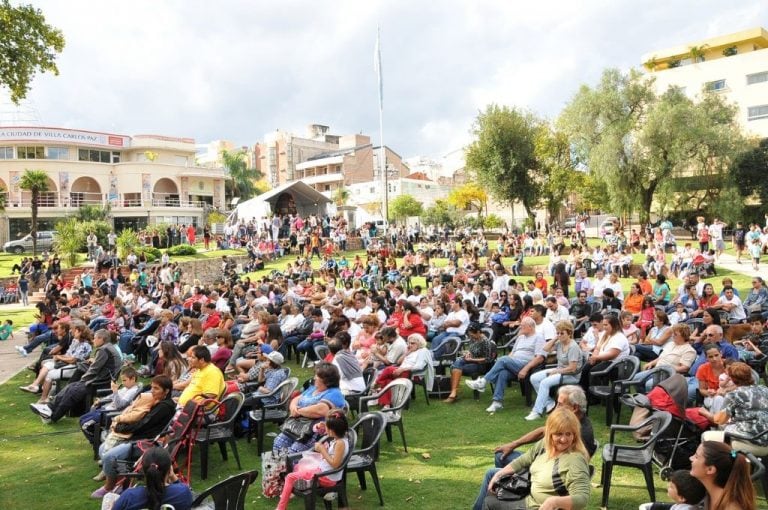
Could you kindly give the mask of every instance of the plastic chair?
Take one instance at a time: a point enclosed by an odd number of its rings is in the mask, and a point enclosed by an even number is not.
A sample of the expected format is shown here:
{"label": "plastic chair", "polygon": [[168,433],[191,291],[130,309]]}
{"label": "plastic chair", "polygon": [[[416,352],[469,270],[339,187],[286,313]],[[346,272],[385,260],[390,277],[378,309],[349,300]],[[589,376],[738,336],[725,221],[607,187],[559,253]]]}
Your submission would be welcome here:
{"label": "plastic chair", "polygon": [[[635,392],[645,394],[648,382],[654,387],[664,380],[674,375],[676,371],[672,366],[657,366],[650,370],[648,374],[638,381],[627,380],[625,381],[618,381],[615,383],[620,385],[616,393],[620,396],[627,394],[635,387]],[[620,423],[620,418],[622,406],[619,405],[616,411],[616,422]]]}
{"label": "plastic chair", "polygon": [[360,398],[359,403],[359,413],[361,414],[368,411],[369,402],[376,400],[376,401],[388,391],[391,392],[391,406],[380,409],[386,420],[385,432],[387,437],[388,442],[392,442],[392,433],[391,428],[393,425],[399,428],[405,452],[407,452],[407,447],[402,416],[402,411],[405,409],[409,402],[413,388],[413,383],[408,379],[402,378],[398,378],[388,384],[379,392],[373,395]]}
{"label": "plastic chair", "polygon": [[[621,384],[631,380],[638,371],[640,363],[639,359],[633,356],[627,356],[618,360],[614,360],[603,370],[589,372],[589,394],[597,398],[606,402],[606,425],[609,426],[613,423],[613,414],[618,401],[618,398],[621,394]],[[596,384],[600,381],[605,381],[604,384]]]}
{"label": "plastic chair", "polygon": [[[672,422],[672,415],[665,411],[656,411],[647,419],[636,426],[620,425],[611,425],[609,443],[604,446],[602,453],[603,464],[602,469],[602,508],[607,506],[611,485],[612,473],[614,466],[621,466],[637,468],[643,471],[648,492],[652,502],[656,502],[653,474],[653,454],[657,439],[662,435]],[[617,431],[632,432],[651,425],[650,438],[645,443],[639,444],[623,445],[615,443],[615,436]]]}
{"label": "plastic chair", "polygon": [[244,395],[238,391],[230,394],[206,414],[206,419],[217,417],[223,408],[223,414],[218,421],[214,421],[203,426],[196,438],[196,444],[200,445],[201,473],[201,479],[207,479],[208,473],[208,448],[210,443],[218,443],[223,460],[227,461],[227,452],[226,443],[230,445],[239,469],[241,469],[240,461],[235,439],[234,428],[244,402]]}
{"label": "plastic chair", "polygon": [[[768,470],[765,469],[765,465],[768,464],[768,455],[759,457],[750,453],[746,454],[753,466],[751,477],[754,483],[759,479],[761,482],[765,499],[768,501]],[[729,432],[725,432],[725,442],[730,445],[732,440],[737,439],[743,441],[747,441],[746,439],[733,435]],[[750,439],[750,443],[756,439],[761,439],[768,434],[768,429],[767,429]]]}
{"label": "plastic chair", "polygon": [[[109,430],[113,418],[122,413],[122,410],[116,410],[114,411],[103,411],[100,417],[100,420],[94,423],[92,444],[94,453],[94,460],[99,460],[99,449],[102,442],[102,432]],[[100,398],[100,402],[103,403],[111,402],[112,399],[108,396],[112,392],[111,388],[108,390],[101,390],[97,391],[97,396],[102,396],[106,398]],[[138,390],[133,400],[137,399],[142,394],[143,386],[142,382],[137,383]]]}
{"label": "plastic chair", "polygon": [[347,465],[347,472],[356,472],[361,489],[366,490],[365,472],[370,472],[381,506],[384,505],[382,493],[377,472],[376,465],[379,455],[379,446],[380,438],[385,429],[386,419],[381,412],[373,412],[360,415],[359,419],[350,427],[356,431],[361,445],[354,450],[353,454]]}
{"label": "plastic chair", "polygon": [[518,336],[519,331],[519,327],[516,327],[500,339],[504,343],[498,344],[497,342],[497,351],[499,355],[501,355],[511,351],[513,348]]}
{"label": "plastic chair", "polygon": [[[314,474],[311,480],[308,481],[310,487],[304,488],[296,484],[292,491],[294,495],[304,498],[305,510],[314,510],[316,507],[316,502],[317,498],[333,493],[338,493],[339,508],[347,506],[346,483],[346,469],[349,461],[353,453],[357,438],[354,430],[349,430],[348,435],[350,446],[344,459],[338,468]],[[326,487],[319,484],[319,478],[335,474],[340,472],[342,473],[342,478],[333,486]],[[298,461],[302,456],[301,454],[287,455],[287,467],[289,472],[293,470],[293,463]],[[324,503],[326,510],[332,507],[331,501],[324,498]]]}
{"label": "plastic chair", "polygon": [[247,492],[251,484],[256,481],[258,474],[258,470],[254,470],[234,475],[214,485],[195,497],[191,508],[197,508],[207,504],[204,508],[211,508],[211,499],[213,504],[212,508],[224,510],[244,510],[244,506]]}
{"label": "plastic chair", "polygon": [[363,372],[363,376],[366,386],[362,392],[351,392],[345,395],[345,399],[349,406],[350,410],[353,415],[357,413],[359,406],[359,398],[368,394],[375,381],[375,369],[372,367],[368,367]]}
{"label": "plastic chair", "polygon": [[[288,409],[291,398],[298,384],[298,377],[291,377],[280,384],[271,393],[252,396],[254,409],[248,413],[249,423],[249,432],[247,438],[249,443],[255,432],[257,439],[257,453],[261,454],[263,450],[264,434],[265,436],[264,425],[267,423],[283,423],[288,416]],[[274,404],[270,404],[262,405],[263,400],[268,397],[275,397],[278,396],[278,402]]]}

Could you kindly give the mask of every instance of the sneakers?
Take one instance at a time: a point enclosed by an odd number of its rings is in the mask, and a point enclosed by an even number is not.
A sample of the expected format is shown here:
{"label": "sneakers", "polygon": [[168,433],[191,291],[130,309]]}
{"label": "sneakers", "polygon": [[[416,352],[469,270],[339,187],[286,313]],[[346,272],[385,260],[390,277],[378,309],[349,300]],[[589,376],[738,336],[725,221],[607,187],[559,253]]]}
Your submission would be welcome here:
{"label": "sneakers", "polygon": [[23,357],[27,357],[28,355],[27,351],[25,350],[23,346],[15,346],[15,347],[19,354]]}
{"label": "sneakers", "polygon": [[481,392],[484,392],[486,387],[486,382],[485,378],[481,377],[475,380],[469,379],[464,382],[470,389]]}
{"label": "sneakers", "polygon": [[486,409],[486,412],[491,413],[497,412],[498,411],[503,408],[503,407],[502,403],[497,401],[493,401],[490,406]]}
{"label": "sneakers", "polygon": [[106,476],[104,471],[102,470],[100,473],[93,477],[92,480],[97,481],[102,481],[106,480]]}
{"label": "sneakers", "polygon": [[45,404],[32,403],[29,408],[36,414],[43,418],[50,419],[52,412],[49,406]]}
{"label": "sneakers", "polygon": [[35,393],[35,394],[39,392],[39,387],[33,384],[29,384],[31,385],[24,386],[20,386],[19,389],[23,391],[31,393]]}
{"label": "sneakers", "polygon": [[315,366],[315,362],[313,361],[308,361],[306,365],[306,368],[313,368]]}
{"label": "sneakers", "polygon": [[525,418],[526,421],[530,421],[537,420],[541,418],[541,415],[538,413],[534,411],[531,411]]}
{"label": "sneakers", "polygon": [[555,408],[557,405],[557,403],[553,401],[546,406],[546,414],[548,414],[552,412]]}

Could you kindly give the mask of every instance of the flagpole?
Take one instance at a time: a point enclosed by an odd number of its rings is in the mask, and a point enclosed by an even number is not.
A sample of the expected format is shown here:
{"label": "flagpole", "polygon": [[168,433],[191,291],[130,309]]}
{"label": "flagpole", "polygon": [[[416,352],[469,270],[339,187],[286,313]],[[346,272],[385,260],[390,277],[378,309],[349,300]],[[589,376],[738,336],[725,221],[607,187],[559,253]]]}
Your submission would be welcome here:
{"label": "flagpole", "polygon": [[388,229],[388,179],[386,165],[386,156],[383,131],[383,84],[381,54],[380,30],[377,25],[377,35],[375,56],[375,64],[378,80],[379,116],[380,146],[378,158],[380,171],[382,175],[383,191],[383,206],[384,224]]}

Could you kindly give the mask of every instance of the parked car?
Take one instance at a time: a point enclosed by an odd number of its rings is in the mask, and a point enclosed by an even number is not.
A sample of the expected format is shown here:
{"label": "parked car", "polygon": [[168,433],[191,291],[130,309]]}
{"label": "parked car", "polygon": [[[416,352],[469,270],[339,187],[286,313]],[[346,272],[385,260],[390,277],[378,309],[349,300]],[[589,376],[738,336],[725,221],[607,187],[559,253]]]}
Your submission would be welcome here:
{"label": "parked car", "polygon": [[612,234],[619,225],[619,218],[611,216],[604,219],[601,223],[599,227],[599,231],[602,232],[604,231],[607,234]]}
{"label": "parked car", "polygon": [[578,217],[574,216],[567,218],[563,223],[563,228],[568,229],[574,229],[576,226],[578,221]]}
{"label": "parked car", "polygon": [[[3,246],[3,251],[10,253],[21,254],[27,251],[32,251],[33,246],[31,233],[17,240],[6,242]],[[56,231],[37,231],[37,249],[40,251],[47,251],[51,249],[53,244]]]}

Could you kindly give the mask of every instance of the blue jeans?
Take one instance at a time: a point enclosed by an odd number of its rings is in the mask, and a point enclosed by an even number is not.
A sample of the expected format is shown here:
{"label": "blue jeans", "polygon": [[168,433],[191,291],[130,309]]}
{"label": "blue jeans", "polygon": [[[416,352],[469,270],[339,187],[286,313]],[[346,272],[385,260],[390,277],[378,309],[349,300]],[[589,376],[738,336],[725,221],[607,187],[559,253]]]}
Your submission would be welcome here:
{"label": "blue jeans", "polygon": [[496,473],[502,469],[500,468],[492,468],[487,470],[482,483],[478,496],[473,505],[472,510],[483,510],[483,504],[485,499],[488,494],[488,486],[491,480]]}
{"label": "blue jeans", "polygon": [[324,343],[324,339],[314,340],[308,337],[297,345],[297,351],[301,353],[304,352],[308,354],[308,360],[317,361],[317,357],[313,348],[317,345],[321,345]]}
{"label": "blue jeans", "polygon": [[479,374],[481,370],[483,365],[476,363],[471,363],[462,358],[458,358],[460,359],[455,360],[451,367],[452,370],[461,370],[464,375],[474,376]]}
{"label": "blue jeans", "polygon": [[292,346],[296,346],[302,342],[305,337],[299,336],[289,336],[284,338],[283,342],[277,350],[287,359],[290,352]]}
{"label": "blue jeans", "polygon": [[100,447],[99,454],[102,461],[102,469],[107,476],[112,477],[118,477],[118,471],[117,466],[119,460],[129,460],[132,447],[132,444],[129,440],[128,442],[119,444],[104,453],[104,442]]}
{"label": "blue jeans", "polygon": [[50,345],[57,342],[57,339],[54,337],[52,329],[45,332],[36,336],[27,344],[22,348],[28,353],[32,352],[37,346],[43,344]]}
{"label": "blue jeans", "polygon": [[493,400],[497,402],[502,402],[507,385],[510,379],[516,378],[520,370],[526,366],[529,361],[521,359],[516,359],[509,356],[504,356],[498,359],[489,371],[484,377],[486,381],[494,385]]}
{"label": "blue jeans", "polygon": [[559,374],[549,374],[547,370],[541,370],[530,375],[531,384],[537,393],[537,397],[532,410],[542,416],[548,407],[556,402],[551,398],[550,393],[551,388],[563,384],[578,384],[578,378],[571,376]]}

